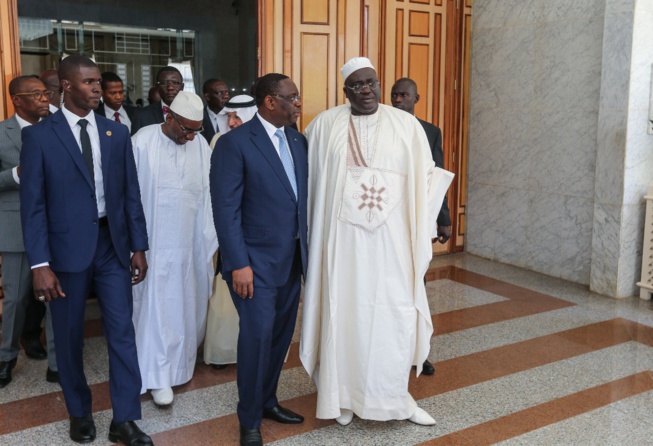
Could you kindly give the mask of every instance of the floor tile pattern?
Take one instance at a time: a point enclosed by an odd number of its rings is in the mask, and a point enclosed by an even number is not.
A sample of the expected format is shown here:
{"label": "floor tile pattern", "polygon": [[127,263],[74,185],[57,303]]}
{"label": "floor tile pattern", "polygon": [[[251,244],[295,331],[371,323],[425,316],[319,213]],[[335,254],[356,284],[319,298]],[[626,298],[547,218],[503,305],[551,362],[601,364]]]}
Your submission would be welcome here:
{"label": "floor tile pattern", "polygon": [[[436,368],[435,376],[410,377],[409,390],[420,406],[436,418],[437,425],[425,428],[406,421],[375,422],[356,419],[346,428],[332,421],[315,419],[316,388],[303,370],[298,357],[299,326],[281,377],[278,395],[283,405],[306,416],[301,425],[281,425],[264,419],[261,429],[265,442],[283,446],[306,445],[623,445],[634,446],[652,444],[653,432],[649,411],[653,404],[653,303],[635,298],[616,300],[593,294],[583,286],[465,254],[435,257],[427,274],[427,291],[435,329],[430,357]],[[236,366],[217,371],[199,362],[192,381],[175,389],[175,404],[165,409],[155,407],[149,395],[142,396],[143,416],[140,426],[153,436],[156,445],[238,445]],[[0,390],[0,445],[69,445],[67,414],[59,386],[45,382],[46,362],[27,359],[21,351],[12,384]],[[93,408],[98,432],[97,445],[106,445],[111,412],[108,384],[108,363],[97,306],[90,300],[86,325],[85,370],[94,395]]]}

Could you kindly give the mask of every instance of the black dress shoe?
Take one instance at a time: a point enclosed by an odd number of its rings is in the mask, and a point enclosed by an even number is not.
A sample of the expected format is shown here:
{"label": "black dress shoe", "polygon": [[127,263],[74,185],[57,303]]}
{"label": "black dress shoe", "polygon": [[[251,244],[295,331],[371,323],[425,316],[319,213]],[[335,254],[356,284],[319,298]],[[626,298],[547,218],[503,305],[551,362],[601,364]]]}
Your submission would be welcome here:
{"label": "black dress shoe", "polygon": [[240,446],[262,446],[263,444],[262,439],[259,428],[250,429],[240,426]]}
{"label": "black dress shoe", "polygon": [[96,437],[96,430],[92,415],[93,414],[89,414],[81,418],[74,417],[70,417],[70,438],[77,443],[88,443],[94,441]]}
{"label": "black dress shoe", "polygon": [[211,364],[211,367],[216,370],[221,370],[226,368],[227,366],[227,364]]}
{"label": "black dress shoe", "polygon": [[139,428],[134,421],[129,421],[121,423],[116,423],[112,420],[110,427],[108,438],[110,441],[115,443],[120,442],[127,446],[144,446],[153,445],[152,439]]}
{"label": "black dress shoe", "polygon": [[15,358],[9,361],[0,361],[0,389],[6,386],[12,381],[12,377],[11,373],[12,369],[16,366],[17,358]]}
{"label": "black dress shoe", "polygon": [[48,366],[48,368],[46,372],[46,381],[52,383],[60,383],[58,371],[55,371],[51,370]]}
{"label": "black dress shoe", "polygon": [[269,409],[264,409],[263,414],[263,418],[270,419],[280,423],[287,424],[298,424],[304,422],[304,417],[278,405],[274,407]]}
{"label": "black dress shoe", "polygon": [[422,373],[426,375],[432,375],[435,373],[435,369],[433,365],[427,360],[425,360],[423,366]]}
{"label": "black dress shoe", "polygon": [[47,353],[43,346],[38,338],[31,339],[27,339],[23,338],[22,343],[25,353],[29,358],[38,360],[42,360],[47,358]]}

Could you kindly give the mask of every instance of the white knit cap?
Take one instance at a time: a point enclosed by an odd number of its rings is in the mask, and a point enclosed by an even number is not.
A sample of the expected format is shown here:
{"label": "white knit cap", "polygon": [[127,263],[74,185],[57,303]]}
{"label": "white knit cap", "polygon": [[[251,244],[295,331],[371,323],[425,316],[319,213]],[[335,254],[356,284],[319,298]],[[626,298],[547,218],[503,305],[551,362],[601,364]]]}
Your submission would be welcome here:
{"label": "white knit cap", "polygon": [[371,62],[368,58],[364,57],[354,57],[345,63],[341,69],[341,73],[344,81],[354,72],[360,69],[365,68],[370,68],[375,69]]}
{"label": "white knit cap", "polygon": [[175,98],[169,108],[176,114],[191,121],[203,121],[203,103],[200,97],[192,92],[180,91]]}

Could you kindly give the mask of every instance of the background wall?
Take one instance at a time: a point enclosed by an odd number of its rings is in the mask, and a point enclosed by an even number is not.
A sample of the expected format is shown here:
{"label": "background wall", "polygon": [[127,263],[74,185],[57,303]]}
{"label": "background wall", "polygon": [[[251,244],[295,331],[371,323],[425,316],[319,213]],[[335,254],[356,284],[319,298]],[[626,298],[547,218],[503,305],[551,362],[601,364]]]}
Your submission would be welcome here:
{"label": "background wall", "polygon": [[[476,0],[474,4],[470,114],[467,251],[489,258],[524,267],[591,286],[594,291],[617,297],[637,294],[635,284],[640,266],[645,185],[653,179],[653,138],[640,123],[644,114],[642,100],[649,97],[651,54],[632,43],[646,38],[650,50],[650,30],[637,32],[636,23],[651,23],[650,11],[644,12],[643,2],[632,0],[587,0],[574,2],[542,0]],[[648,64],[648,75],[641,74],[643,67]]]}
{"label": "background wall", "polygon": [[206,78],[216,77],[225,80],[230,87],[249,89],[250,84],[256,77],[257,52],[256,47],[257,25],[256,0],[197,0],[190,2],[163,0],[111,0],[100,2],[89,0],[18,0],[18,15],[22,16],[62,20],[89,21],[107,24],[126,25],[153,28],[187,29],[196,31],[196,91],[201,91],[201,84]]}

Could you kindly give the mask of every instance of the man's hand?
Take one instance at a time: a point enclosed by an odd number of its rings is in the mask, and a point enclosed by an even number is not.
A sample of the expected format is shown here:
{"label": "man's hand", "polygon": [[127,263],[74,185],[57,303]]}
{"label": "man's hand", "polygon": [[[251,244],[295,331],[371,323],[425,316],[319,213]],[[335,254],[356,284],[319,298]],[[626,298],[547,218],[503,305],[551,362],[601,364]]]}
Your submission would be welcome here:
{"label": "man's hand", "polygon": [[232,271],[232,284],[234,292],[244,299],[247,298],[252,298],[254,289],[253,282],[253,270],[249,266],[236,270]]}
{"label": "man's hand", "polygon": [[135,251],[131,259],[131,263],[132,285],[135,285],[141,282],[145,279],[148,268],[146,257],[144,251]]}
{"label": "man's hand", "polygon": [[50,301],[58,297],[65,297],[65,295],[58,279],[49,266],[42,266],[32,270],[33,276],[33,285],[35,298],[40,301]]}
{"label": "man's hand", "polygon": [[451,226],[439,226],[438,224],[437,229],[437,234],[438,236],[437,241],[442,244],[444,244],[450,239],[451,235]]}

